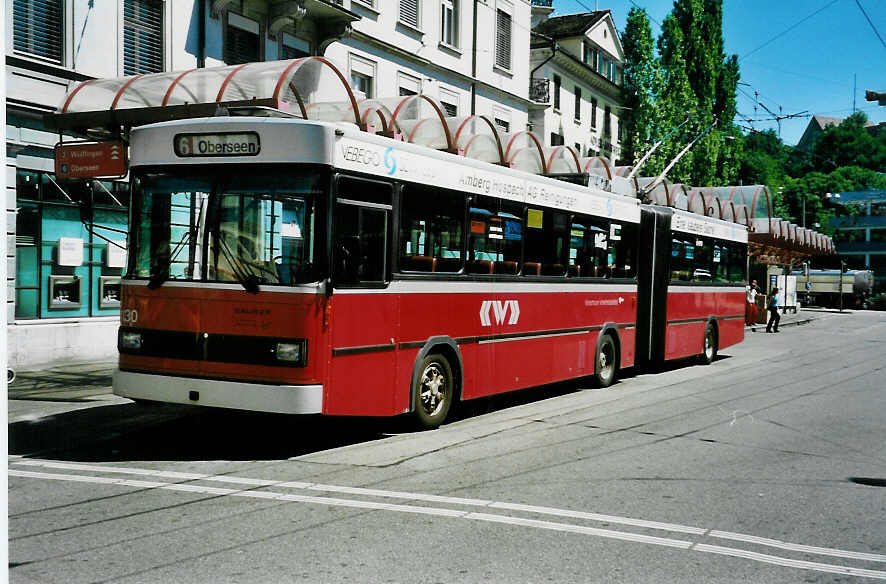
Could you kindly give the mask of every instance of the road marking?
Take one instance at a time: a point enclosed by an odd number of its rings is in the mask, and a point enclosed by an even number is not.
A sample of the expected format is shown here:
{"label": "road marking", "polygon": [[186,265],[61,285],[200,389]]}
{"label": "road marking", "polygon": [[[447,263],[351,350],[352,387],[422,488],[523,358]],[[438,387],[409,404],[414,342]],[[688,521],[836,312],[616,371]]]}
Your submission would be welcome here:
{"label": "road marking", "polygon": [[[340,498],[300,495],[268,491],[243,490],[188,484],[56,473],[9,469],[9,476],[37,479],[112,485],[145,489],[158,489],[209,495],[253,498],[333,506],[440,516],[566,532],[735,557],[770,564],[830,573],[865,577],[886,580],[886,572],[788,558],[734,548],[587,526],[463,510]],[[226,477],[141,469],[130,469],[29,460],[13,462],[18,465],[39,466],[52,468],[87,467],[102,471],[155,476],[174,475],[178,478],[195,476],[201,478],[185,480],[209,480],[255,486],[290,487],[294,485],[307,485],[314,490],[327,490],[320,487],[332,487],[356,494],[425,500],[429,497],[453,501],[482,503],[482,500],[445,497],[377,490],[293,482],[278,482],[240,477]],[[487,501],[484,507],[526,511],[577,518],[610,521],[610,517],[620,523],[656,529],[666,529],[660,526],[672,525],[685,533],[696,534],[696,528],[552,508]],[[821,550],[813,553],[858,559],[885,561],[886,557],[875,554],[864,554],[793,544],[727,532],[702,532],[701,536],[728,537],[735,536],[742,541],[797,551]]]}

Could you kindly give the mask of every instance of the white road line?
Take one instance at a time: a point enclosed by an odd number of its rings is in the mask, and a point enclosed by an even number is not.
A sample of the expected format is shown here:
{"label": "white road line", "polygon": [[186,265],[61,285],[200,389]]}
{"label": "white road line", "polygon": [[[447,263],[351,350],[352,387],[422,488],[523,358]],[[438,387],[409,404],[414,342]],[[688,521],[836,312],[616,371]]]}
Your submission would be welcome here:
{"label": "white road line", "polygon": [[[9,476],[38,479],[112,485],[139,488],[159,489],[219,496],[230,496],[324,505],[440,516],[473,520],[574,533],[592,536],[729,556],[770,564],[822,572],[865,577],[886,580],[886,572],[793,559],[734,548],[704,544],[696,544],[690,541],[570,524],[453,509],[386,503],[370,501],[301,495],[264,491],[230,489],[191,484],[171,483],[96,476],[38,472],[14,469],[8,469]],[[552,508],[512,505],[521,510],[537,509],[542,510]],[[607,517],[589,513],[588,516]],[[280,487],[287,483],[275,483]]]}
{"label": "white road line", "polygon": [[145,469],[47,461],[36,459],[10,459],[11,464],[48,468],[122,474],[128,474],[185,480],[196,480],[253,486],[267,486],[397,499],[520,511],[538,514],[596,521],[680,533],[738,541],[787,550],[843,558],[886,563],[886,555],[868,553],[798,544],[750,535],[647,520],[571,510],[487,500],[444,496],[302,482],[284,482],[253,478]]}

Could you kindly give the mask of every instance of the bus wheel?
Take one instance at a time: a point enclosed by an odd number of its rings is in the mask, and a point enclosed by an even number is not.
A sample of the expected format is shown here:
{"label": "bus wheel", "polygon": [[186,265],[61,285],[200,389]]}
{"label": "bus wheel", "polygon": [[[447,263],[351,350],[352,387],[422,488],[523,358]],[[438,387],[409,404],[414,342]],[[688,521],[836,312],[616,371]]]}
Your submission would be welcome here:
{"label": "bus wheel", "polygon": [[414,409],[415,420],[422,429],[434,429],[441,425],[445,419],[452,404],[455,386],[451,367],[446,358],[439,354],[430,354],[421,361],[419,368],[420,373],[417,381],[418,385],[413,391]]}
{"label": "bus wheel", "polygon": [[709,323],[705,328],[703,344],[703,351],[700,356],[701,362],[706,365],[711,364],[713,361],[717,353],[717,349],[716,336],[713,325]]}
{"label": "bus wheel", "polygon": [[598,387],[604,388],[610,386],[615,379],[617,362],[615,343],[610,335],[605,335],[600,342],[597,351],[595,362],[595,369],[594,378]]}

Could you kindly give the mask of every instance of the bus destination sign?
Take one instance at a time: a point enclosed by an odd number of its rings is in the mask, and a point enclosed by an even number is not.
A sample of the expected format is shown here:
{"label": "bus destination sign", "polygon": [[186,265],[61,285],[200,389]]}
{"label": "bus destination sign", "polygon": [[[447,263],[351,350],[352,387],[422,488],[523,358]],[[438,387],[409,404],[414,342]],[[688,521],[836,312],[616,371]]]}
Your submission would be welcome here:
{"label": "bus destination sign", "polygon": [[257,156],[260,152],[260,142],[258,134],[254,132],[221,132],[208,134],[177,134],[174,138],[174,150],[176,155],[180,157],[214,157],[237,156]]}

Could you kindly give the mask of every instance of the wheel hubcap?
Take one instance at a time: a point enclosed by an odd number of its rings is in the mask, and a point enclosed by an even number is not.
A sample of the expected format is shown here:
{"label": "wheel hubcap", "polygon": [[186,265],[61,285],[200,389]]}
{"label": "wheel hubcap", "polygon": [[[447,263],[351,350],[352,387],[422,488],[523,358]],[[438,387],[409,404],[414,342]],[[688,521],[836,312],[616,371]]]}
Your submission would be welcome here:
{"label": "wheel hubcap", "polygon": [[599,360],[599,370],[602,377],[607,378],[610,376],[613,364],[613,348],[608,344],[604,344],[601,348],[598,358]]}
{"label": "wheel hubcap", "polygon": [[712,335],[709,331],[705,336],[704,340],[705,344],[704,351],[705,349],[705,355],[709,358],[713,356],[713,340]]}
{"label": "wheel hubcap", "polygon": [[431,363],[424,370],[421,377],[421,390],[420,395],[422,408],[427,415],[432,416],[439,414],[446,400],[446,379],[441,366],[437,363]]}

